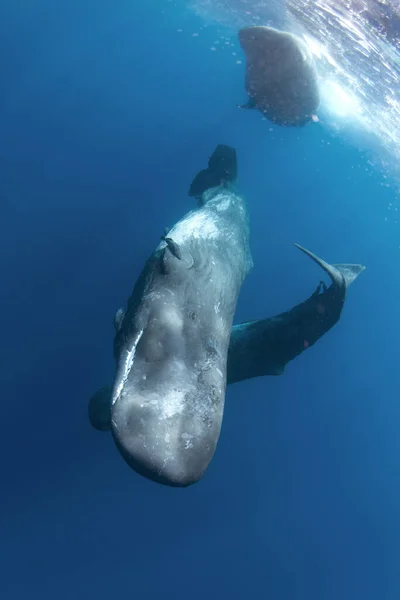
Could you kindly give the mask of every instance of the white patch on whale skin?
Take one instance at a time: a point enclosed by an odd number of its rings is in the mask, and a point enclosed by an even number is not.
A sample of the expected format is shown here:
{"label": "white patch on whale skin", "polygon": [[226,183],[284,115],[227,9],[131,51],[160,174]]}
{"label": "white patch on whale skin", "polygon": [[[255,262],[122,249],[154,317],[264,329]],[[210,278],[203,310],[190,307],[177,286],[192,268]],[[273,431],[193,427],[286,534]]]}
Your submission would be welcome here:
{"label": "white patch on whale skin", "polygon": [[220,234],[220,232],[213,215],[204,211],[194,211],[190,213],[171,230],[171,235],[176,243],[181,244],[188,238],[201,239],[216,239]]}
{"label": "white patch on whale skin", "polygon": [[186,391],[174,389],[168,394],[164,396],[162,403],[160,403],[161,415],[161,419],[169,419],[177,415],[181,415],[184,411],[186,403]]}
{"label": "white patch on whale skin", "polygon": [[159,319],[167,326],[171,328],[175,333],[179,332],[180,334],[183,329],[184,323],[183,318],[179,310],[174,306],[169,305],[165,302],[165,306],[160,313]]}
{"label": "white patch on whale skin", "polygon": [[143,334],[143,328],[138,334],[135,339],[130,350],[126,351],[126,355],[121,379],[113,395],[112,400],[112,406],[117,401],[123,389],[125,383],[128,377],[132,367],[137,346]]}
{"label": "white patch on whale skin", "polygon": [[[199,209],[190,212],[169,231],[168,236],[172,238],[177,244],[181,244],[189,238],[196,239],[214,240],[221,236],[221,231],[218,213],[226,211],[230,209],[238,210],[241,215],[244,209],[242,205],[242,200],[232,192],[226,190],[218,191],[222,188],[214,188],[208,191],[209,200],[205,192],[205,204]],[[165,247],[166,243],[162,241],[159,247]]]}
{"label": "white patch on whale skin", "polygon": [[221,201],[216,208],[217,211],[220,212],[224,211],[230,208],[231,204],[231,198],[227,197]]}

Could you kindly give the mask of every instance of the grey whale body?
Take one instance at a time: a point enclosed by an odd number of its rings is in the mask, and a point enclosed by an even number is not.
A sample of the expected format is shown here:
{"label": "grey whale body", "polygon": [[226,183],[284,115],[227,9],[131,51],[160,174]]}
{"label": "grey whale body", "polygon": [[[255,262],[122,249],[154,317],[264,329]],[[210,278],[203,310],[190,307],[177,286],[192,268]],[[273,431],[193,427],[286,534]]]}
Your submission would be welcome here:
{"label": "grey whale body", "polygon": [[111,394],[111,432],[121,455],[136,472],[161,484],[184,487],[196,482],[202,477],[215,451],[222,422],[225,396],[227,355],[232,323],[241,286],[253,264],[249,244],[249,223],[246,204],[242,196],[233,188],[233,177],[223,185],[204,191],[200,207],[187,213],[162,239],[143,269],[129,300],[126,312],[120,309],[115,318],[116,333],[114,347],[117,370]]}

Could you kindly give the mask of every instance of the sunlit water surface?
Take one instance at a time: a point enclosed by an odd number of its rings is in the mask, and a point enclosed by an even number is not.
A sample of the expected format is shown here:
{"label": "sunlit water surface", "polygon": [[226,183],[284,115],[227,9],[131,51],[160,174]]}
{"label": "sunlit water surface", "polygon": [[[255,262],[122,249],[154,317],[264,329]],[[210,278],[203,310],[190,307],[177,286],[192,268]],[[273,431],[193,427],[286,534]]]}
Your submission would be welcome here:
{"label": "sunlit water surface", "polygon": [[[334,0],[287,0],[285,6],[278,0],[259,1],[253,0],[191,0],[191,8],[204,19],[205,23],[218,22],[225,30],[218,43],[236,42],[237,27],[249,25],[268,25],[291,31],[303,37],[309,46],[315,58],[321,83],[322,101],[318,115],[320,122],[369,154],[370,163],[381,169],[400,183],[400,170],[398,166],[400,155],[400,54],[395,41],[387,39],[385,32],[375,26],[366,16],[372,5],[383,11],[382,5],[365,0],[356,0],[351,4]],[[244,62],[241,50],[232,52],[232,57],[239,65]],[[390,6],[400,12],[399,0]],[[221,47],[216,44],[211,49],[216,52]]]}

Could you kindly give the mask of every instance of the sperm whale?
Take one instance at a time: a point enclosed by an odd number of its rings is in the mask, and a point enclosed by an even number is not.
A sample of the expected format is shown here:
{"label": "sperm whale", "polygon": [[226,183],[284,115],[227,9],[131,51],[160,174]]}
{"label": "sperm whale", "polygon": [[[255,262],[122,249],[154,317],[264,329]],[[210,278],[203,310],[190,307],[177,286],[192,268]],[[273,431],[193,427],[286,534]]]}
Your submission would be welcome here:
{"label": "sperm whale", "polygon": [[234,185],[236,174],[235,168],[231,174],[225,173],[222,183],[202,192],[200,205],[176,223],[162,239],[147,262],[134,288],[125,311],[120,308],[115,319],[116,333],[114,343],[114,353],[117,365],[111,396],[111,430],[118,449],[126,461],[136,472],[164,485],[185,487],[196,482],[202,477],[214,454],[220,433],[224,409],[228,350],[232,323],[241,286],[253,264],[249,244],[249,222],[246,202]]}
{"label": "sperm whale", "polygon": [[[295,245],[318,264],[330,276],[331,284],[328,288],[322,280],[309,298],[287,311],[268,318],[244,322],[233,326],[231,333],[228,355],[227,374],[227,385],[256,377],[267,376],[277,376],[283,374],[286,365],[312,346],[337,324],[341,316],[349,285],[365,270],[365,265],[344,263],[332,265],[301,246]],[[90,423],[96,429],[102,431],[110,430],[111,386],[104,386],[90,398],[88,409]]]}
{"label": "sperm whale", "polygon": [[302,126],[314,118],[320,102],[320,96],[317,72],[312,55],[306,43],[297,36],[287,32],[282,32],[270,27],[260,26],[244,27],[239,32],[238,37],[246,58],[246,67],[245,86],[249,99],[247,103],[241,108],[256,108],[269,120],[279,125],[286,126]]}

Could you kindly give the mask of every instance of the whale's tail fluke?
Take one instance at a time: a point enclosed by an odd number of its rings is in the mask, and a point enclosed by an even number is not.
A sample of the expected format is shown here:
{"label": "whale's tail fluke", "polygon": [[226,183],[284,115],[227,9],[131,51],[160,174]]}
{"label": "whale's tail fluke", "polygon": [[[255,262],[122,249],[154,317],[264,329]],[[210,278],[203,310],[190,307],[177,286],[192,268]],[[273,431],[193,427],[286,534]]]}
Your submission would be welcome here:
{"label": "whale's tail fluke", "polygon": [[354,282],[357,277],[366,269],[366,266],[359,264],[353,264],[340,263],[331,265],[332,267],[341,272],[345,280],[346,286],[347,287]]}
{"label": "whale's tail fluke", "polygon": [[192,197],[200,198],[206,190],[230,182],[235,182],[237,177],[237,161],[236,152],[234,148],[223,144],[219,144],[209,159],[207,168],[200,171],[194,178],[190,186],[188,194]]}
{"label": "whale's tail fluke", "polygon": [[310,348],[338,323],[343,309],[348,287],[365,268],[362,264],[330,264],[302,246],[294,244],[320,266],[331,278],[332,284],[328,287],[321,281],[310,297],[285,312],[268,318],[245,322],[234,326],[232,330],[228,361],[227,384],[233,383],[256,377],[268,375],[281,375],[288,363]]}
{"label": "whale's tail fluke", "polygon": [[330,277],[333,283],[340,287],[344,284],[346,288],[367,268],[364,265],[360,264],[346,264],[348,263],[329,264],[310,251],[296,243],[294,245],[318,264]]}

